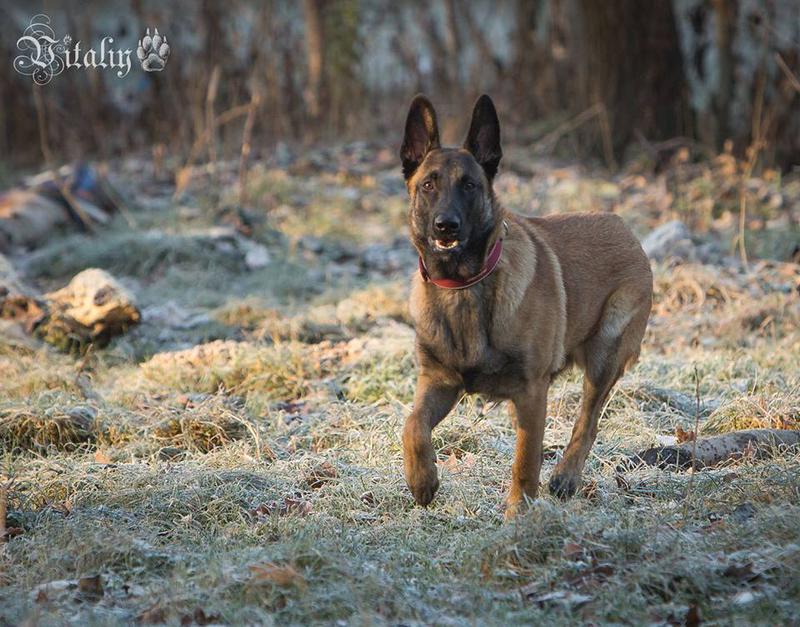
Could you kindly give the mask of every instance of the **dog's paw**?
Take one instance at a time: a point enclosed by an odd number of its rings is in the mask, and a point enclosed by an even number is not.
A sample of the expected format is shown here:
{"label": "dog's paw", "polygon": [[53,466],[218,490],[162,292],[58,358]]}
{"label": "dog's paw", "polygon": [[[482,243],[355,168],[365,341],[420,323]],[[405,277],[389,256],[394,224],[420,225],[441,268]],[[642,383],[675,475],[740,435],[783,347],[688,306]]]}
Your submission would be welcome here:
{"label": "dog's paw", "polygon": [[562,474],[554,473],[551,477],[548,486],[549,492],[554,496],[563,500],[570,498],[576,493],[580,483],[580,475]]}
{"label": "dog's paw", "polygon": [[439,487],[438,475],[435,464],[431,464],[430,468],[419,468],[407,474],[406,479],[407,484],[417,504],[423,506],[427,506],[433,499]]}
{"label": "dog's paw", "polygon": [[167,62],[170,52],[170,48],[167,42],[166,37],[159,34],[157,28],[154,29],[154,33],[151,38],[148,27],[145,35],[139,42],[137,49],[137,56],[141,63],[143,69],[148,72],[155,72],[163,70]]}
{"label": "dog's paw", "polygon": [[504,516],[505,521],[510,521],[522,514],[528,509],[529,503],[526,499],[514,501],[508,500],[505,507]]}

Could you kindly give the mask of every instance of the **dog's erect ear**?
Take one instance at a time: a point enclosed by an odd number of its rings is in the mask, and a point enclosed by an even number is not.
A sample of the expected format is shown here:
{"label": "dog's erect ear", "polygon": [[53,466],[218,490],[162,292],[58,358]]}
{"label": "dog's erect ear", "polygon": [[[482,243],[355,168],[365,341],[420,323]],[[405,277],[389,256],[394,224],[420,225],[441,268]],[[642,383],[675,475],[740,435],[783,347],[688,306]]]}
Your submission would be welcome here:
{"label": "dog's erect ear", "polygon": [[426,97],[420,94],[415,97],[411,104],[406,122],[404,138],[400,153],[404,178],[409,179],[421,163],[428,152],[440,147],[438,128],[434,107]]}
{"label": "dog's erect ear", "polygon": [[502,155],[500,140],[500,130],[499,121],[495,107],[490,97],[485,94],[479,97],[474,107],[470,128],[463,147],[470,152],[481,166],[490,182],[496,174]]}

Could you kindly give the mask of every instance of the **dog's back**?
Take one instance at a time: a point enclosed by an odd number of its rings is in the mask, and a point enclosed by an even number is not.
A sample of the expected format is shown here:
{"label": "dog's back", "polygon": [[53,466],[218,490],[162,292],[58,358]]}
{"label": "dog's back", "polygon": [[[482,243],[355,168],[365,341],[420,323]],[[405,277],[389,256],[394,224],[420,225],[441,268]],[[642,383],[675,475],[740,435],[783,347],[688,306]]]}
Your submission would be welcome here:
{"label": "dog's back", "polygon": [[572,213],[526,219],[553,251],[559,261],[566,298],[566,312],[567,322],[563,350],[568,354],[594,331],[608,297],[622,286],[649,304],[652,292],[652,276],[649,261],[637,239],[618,216],[608,213]]}

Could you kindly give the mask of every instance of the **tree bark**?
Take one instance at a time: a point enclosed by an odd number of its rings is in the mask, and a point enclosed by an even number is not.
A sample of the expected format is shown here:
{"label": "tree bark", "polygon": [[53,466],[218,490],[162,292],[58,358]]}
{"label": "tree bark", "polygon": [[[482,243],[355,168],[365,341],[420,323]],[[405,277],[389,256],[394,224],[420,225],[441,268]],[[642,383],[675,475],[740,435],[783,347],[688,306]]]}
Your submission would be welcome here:
{"label": "tree bark", "polygon": [[306,53],[308,78],[304,96],[308,113],[310,117],[315,124],[319,122],[323,105],[323,93],[325,37],[324,31],[323,8],[325,0],[303,0],[303,11],[305,27]]}
{"label": "tree bark", "polygon": [[643,464],[654,466],[668,470],[687,470],[693,467],[697,469],[714,467],[726,461],[737,459],[750,455],[761,458],[769,456],[777,450],[800,446],[800,431],[775,429],[750,429],[704,438],[698,438],[696,442],[690,441],[679,445],[650,448],[632,457],[617,470],[622,471]]}
{"label": "tree bark", "polygon": [[684,74],[671,0],[620,0],[613,2],[599,2],[595,0],[577,0],[579,22],[577,44],[579,101],[583,111],[601,102],[608,114],[615,157],[621,159],[624,150],[639,133],[648,139],[659,140],[682,134],[681,121],[686,102]]}

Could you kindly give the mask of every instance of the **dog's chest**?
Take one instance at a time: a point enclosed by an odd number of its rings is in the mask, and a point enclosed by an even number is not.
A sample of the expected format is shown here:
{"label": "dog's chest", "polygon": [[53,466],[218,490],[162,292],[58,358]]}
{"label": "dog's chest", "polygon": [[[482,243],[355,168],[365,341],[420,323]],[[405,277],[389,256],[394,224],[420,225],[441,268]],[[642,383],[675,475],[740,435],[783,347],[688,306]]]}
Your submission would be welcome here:
{"label": "dog's chest", "polygon": [[466,392],[486,394],[495,397],[508,397],[524,380],[525,371],[520,351],[513,348],[513,344],[503,345],[503,341],[511,338],[494,337],[490,311],[479,301],[469,294],[459,293],[439,299],[435,306],[430,307],[424,323],[417,323],[418,338],[427,351],[440,363],[460,375]]}

